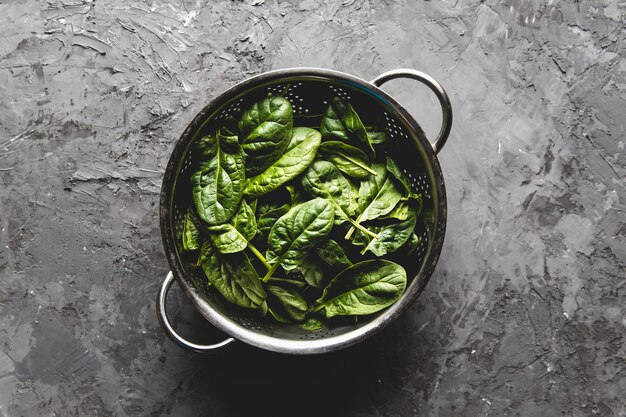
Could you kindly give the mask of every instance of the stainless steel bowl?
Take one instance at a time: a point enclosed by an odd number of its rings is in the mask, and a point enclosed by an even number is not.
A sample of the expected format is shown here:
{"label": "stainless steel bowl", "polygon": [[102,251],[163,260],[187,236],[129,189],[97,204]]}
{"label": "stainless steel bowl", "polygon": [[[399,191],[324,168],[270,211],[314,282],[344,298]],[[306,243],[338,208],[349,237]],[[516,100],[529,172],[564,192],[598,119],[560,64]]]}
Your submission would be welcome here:
{"label": "stainless steel bowl", "polygon": [[[158,294],[157,313],[159,321],[167,335],[182,347],[199,352],[217,351],[238,340],[267,350],[290,354],[312,354],[328,352],[351,346],[373,335],[398,317],[415,301],[432,275],[442,247],[446,223],[446,197],[443,176],[436,154],[442,149],[448,137],[452,122],[452,112],[448,96],[442,87],[428,75],[411,69],[400,69],[384,73],[370,82],[338,71],[312,68],[293,68],[269,72],[247,79],[224,92],[207,105],[191,122],[175,145],[164,174],[160,203],[160,223],[165,252],[171,268]],[[180,227],[184,215],[191,202],[188,170],[194,163],[194,154],[190,151],[192,143],[204,134],[215,129],[230,113],[244,109],[261,98],[274,94],[282,94],[292,102],[295,118],[323,113],[331,97],[339,94],[350,99],[370,124],[384,126],[389,138],[386,143],[385,152],[393,156],[402,170],[407,174],[414,192],[423,194],[425,207],[432,211],[431,222],[420,237],[420,243],[409,265],[405,265],[409,278],[407,289],[400,299],[390,307],[375,315],[364,317],[359,322],[323,328],[320,332],[311,332],[294,325],[269,322],[232,306],[218,295],[203,290],[203,278],[192,268],[187,268],[180,258]],[[418,124],[405,109],[379,87],[386,82],[397,78],[410,78],[426,84],[438,97],[443,113],[442,127],[436,140],[431,144]],[[215,345],[200,345],[189,342],[177,334],[167,318],[166,297],[173,280],[178,282],[193,306],[211,323],[230,337]]]}

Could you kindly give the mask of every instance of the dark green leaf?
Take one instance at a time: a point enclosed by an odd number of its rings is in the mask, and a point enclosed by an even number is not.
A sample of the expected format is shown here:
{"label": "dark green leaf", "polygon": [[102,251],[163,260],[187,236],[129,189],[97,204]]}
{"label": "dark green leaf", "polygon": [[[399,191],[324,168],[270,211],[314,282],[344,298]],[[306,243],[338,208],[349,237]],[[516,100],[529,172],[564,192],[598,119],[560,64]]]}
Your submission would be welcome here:
{"label": "dark green leaf", "polygon": [[345,174],[355,178],[364,178],[371,174],[376,175],[376,173],[372,168],[368,158],[364,152],[357,148],[341,141],[328,141],[321,144],[318,151],[318,155],[324,159],[333,163]]}
{"label": "dark green leaf", "polygon": [[321,136],[319,132],[309,128],[299,127],[293,129],[291,139],[286,149],[284,154],[263,172],[256,176],[247,179],[244,194],[255,197],[262,195],[274,190],[283,184],[299,175],[310,165],[314,158],[321,141]]}
{"label": "dark green leaf", "polygon": [[189,251],[200,249],[202,236],[200,235],[199,222],[196,216],[192,210],[188,210],[185,216],[184,225],[183,223],[182,243],[183,249]]}
{"label": "dark green leaf", "polygon": [[420,242],[420,238],[418,236],[415,232],[413,232],[407,241],[404,246],[406,249],[406,255],[409,255],[414,252],[417,248]]}
{"label": "dark green leaf", "polygon": [[348,258],[345,253],[343,249],[335,240],[329,239],[325,239],[316,244],[314,248],[319,257],[330,266],[335,267],[346,267],[352,265],[352,263]]}
{"label": "dark green leaf", "polygon": [[302,261],[302,255],[306,250],[325,237],[330,231],[333,225],[334,217],[333,207],[329,201],[321,198],[316,198],[292,208],[289,212],[277,220],[269,234],[268,241],[267,260],[273,267],[264,278],[266,282],[279,264],[287,271],[291,270],[299,266]]}
{"label": "dark green leaf", "polygon": [[199,169],[190,177],[193,187],[193,199],[197,212],[201,219],[210,225],[215,225],[228,222],[236,211],[243,194],[244,182],[244,155],[242,149],[232,137],[222,136],[219,132],[215,135],[203,137],[196,146],[199,151],[206,160],[199,165]]}
{"label": "dark green leaf", "polygon": [[258,203],[257,199],[251,200],[248,204],[254,214],[256,215],[257,207],[257,203]]}
{"label": "dark green leaf", "polygon": [[329,162],[325,161],[315,161],[304,174],[302,180],[302,184],[305,190],[313,196],[327,199],[332,203],[335,209],[335,223],[340,224],[347,220],[354,215],[357,206],[350,182],[340,173],[336,166]]}
{"label": "dark green leaf", "polygon": [[264,205],[259,206],[259,214],[257,222],[257,238],[266,240],[273,225],[275,224],[277,220],[288,212],[290,208],[289,204],[285,204],[278,206],[268,205],[264,204]]}
{"label": "dark green leaf", "polygon": [[[395,183],[388,175],[385,165],[381,163],[377,163],[373,165],[374,169],[378,175],[370,175],[360,183],[359,191],[358,208],[359,214],[356,220],[357,224],[383,216],[392,211],[402,196]],[[354,230],[353,226],[346,235],[346,239],[350,238]]]}
{"label": "dark green leaf", "polygon": [[226,300],[238,306],[246,308],[259,309],[264,315],[267,310],[266,294],[261,284],[260,278],[244,252],[229,255],[221,254],[213,248],[212,244],[205,242],[201,249],[202,268],[207,278],[208,282],[218,290]]}
{"label": "dark green leaf", "polygon": [[229,114],[225,117],[223,126],[221,130],[224,135],[235,137],[238,137],[239,133],[238,126],[238,119],[234,114]]}
{"label": "dark green leaf", "polygon": [[[407,220],[401,221],[382,221],[383,225],[377,225],[367,224],[368,229],[378,234],[379,237],[369,240],[362,252],[370,251],[377,256],[383,256],[386,254],[394,252],[404,245],[411,236],[414,230],[416,223],[417,213],[414,204],[413,207],[409,207]],[[358,243],[368,239],[365,235],[358,231],[357,233],[362,237],[359,239],[355,239]]]}
{"label": "dark green leaf", "polygon": [[387,138],[387,134],[383,131],[379,130],[375,127],[367,126],[365,128],[367,132],[370,143],[375,144],[381,144],[385,142]]}
{"label": "dark green leaf", "polygon": [[306,197],[303,194],[303,190],[300,182],[295,183],[292,183],[285,186],[285,189],[289,192],[291,204],[292,207],[303,202],[306,201]]}
{"label": "dark green leaf", "polygon": [[308,307],[307,303],[301,295],[293,288],[285,288],[272,285],[267,285],[269,312],[275,317],[277,321],[285,323],[300,322],[304,320],[308,312]]}
{"label": "dark green leaf", "polygon": [[307,284],[313,287],[318,288],[322,288],[324,281],[324,270],[320,261],[320,260],[314,251],[309,251],[303,258],[302,262],[299,268]]}
{"label": "dark green leaf", "polygon": [[336,276],[323,291],[323,295],[318,301],[320,305],[316,310],[325,309],[326,317],[329,318],[338,315],[365,315],[377,312],[389,306],[399,299],[406,287],[407,280],[404,268],[393,262],[379,259],[360,262],[347,268]]}
{"label": "dark green leaf", "polygon": [[244,200],[242,200],[240,207],[230,223],[214,226],[210,226],[207,228],[211,234],[209,235],[215,248],[222,253],[233,253],[243,251],[247,246],[249,241],[253,239],[257,230],[257,225],[254,213]]}
{"label": "dark green leaf", "polygon": [[402,221],[407,219],[409,215],[409,198],[404,197],[400,199],[393,209],[387,214],[380,218],[388,218],[397,219]]}
{"label": "dark green leaf", "polygon": [[322,118],[320,131],[324,140],[337,140],[346,142],[359,148],[367,155],[370,160],[375,160],[375,152],[371,144],[366,130],[358,115],[350,104],[339,97],[334,97]]}
{"label": "dark green leaf", "polygon": [[290,142],[293,123],[293,116],[291,103],[282,97],[274,96],[253,104],[249,110],[244,113],[238,125],[240,143],[246,155],[246,176],[250,177],[260,174],[276,161],[284,152]]}
{"label": "dark green leaf", "polygon": [[314,318],[310,318],[299,324],[302,329],[310,331],[318,331],[322,329],[322,322],[318,319]]}
{"label": "dark green leaf", "polygon": [[398,182],[402,187],[404,191],[404,194],[406,197],[415,199],[420,198],[421,200],[421,195],[413,193],[410,183],[406,175],[391,158],[387,155],[386,162],[386,166],[387,170]]}

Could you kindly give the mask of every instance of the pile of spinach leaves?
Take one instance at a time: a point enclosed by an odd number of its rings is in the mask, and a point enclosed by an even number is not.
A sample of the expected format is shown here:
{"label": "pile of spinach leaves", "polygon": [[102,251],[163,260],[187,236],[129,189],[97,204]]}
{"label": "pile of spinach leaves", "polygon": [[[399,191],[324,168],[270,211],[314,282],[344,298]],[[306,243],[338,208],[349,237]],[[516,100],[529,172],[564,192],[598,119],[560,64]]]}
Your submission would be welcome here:
{"label": "pile of spinach leaves", "polygon": [[291,103],[281,95],[260,100],[242,113],[238,121],[231,118],[212,134],[197,140],[192,150],[201,160],[190,177],[194,207],[186,212],[181,239],[186,257],[203,270],[208,283],[228,301],[242,308],[254,309],[280,322],[299,323],[304,329],[315,330],[321,328],[322,320],[337,316],[357,316],[375,313],[391,305],[399,299],[407,286],[407,273],[401,265],[383,257],[394,252],[407,256],[418,246],[419,239],[415,231],[422,204],[422,195],[413,193],[406,176],[393,160],[378,148],[387,138],[383,131],[365,126],[350,103],[339,97],[334,97],[322,117],[319,129],[294,126],[294,116]]}

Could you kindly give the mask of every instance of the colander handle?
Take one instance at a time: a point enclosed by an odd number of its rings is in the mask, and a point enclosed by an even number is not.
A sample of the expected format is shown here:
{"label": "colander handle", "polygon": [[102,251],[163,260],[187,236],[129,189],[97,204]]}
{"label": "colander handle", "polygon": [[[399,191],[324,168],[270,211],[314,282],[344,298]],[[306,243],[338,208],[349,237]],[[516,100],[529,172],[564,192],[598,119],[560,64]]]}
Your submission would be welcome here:
{"label": "colander handle", "polygon": [[411,69],[397,69],[383,73],[370,82],[378,87],[391,80],[399,78],[407,78],[414,79],[421,82],[429,87],[434,92],[438,99],[442,108],[443,116],[441,128],[437,137],[432,145],[436,154],[442,149],[448,138],[451,129],[453,117],[452,110],[449,98],[446,92],[438,82],[428,75],[419,71]]}
{"label": "colander handle", "polygon": [[174,281],[174,277],[171,270],[167,275],[162,285],[158,295],[157,304],[157,317],[161,326],[167,335],[167,336],[181,347],[188,350],[202,353],[219,351],[235,341],[233,338],[228,338],[218,343],[210,345],[201,345],[190,342],[178,335],[171,325],[167,316],[166,303],[167,294],[171,286]]}

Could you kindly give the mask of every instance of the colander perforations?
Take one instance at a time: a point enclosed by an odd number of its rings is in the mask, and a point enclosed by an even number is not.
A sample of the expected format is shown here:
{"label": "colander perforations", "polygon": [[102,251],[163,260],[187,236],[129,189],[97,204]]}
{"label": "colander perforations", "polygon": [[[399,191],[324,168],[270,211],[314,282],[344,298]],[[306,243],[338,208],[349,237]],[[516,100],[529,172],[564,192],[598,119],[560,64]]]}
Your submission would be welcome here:
{"label": "colander perforations", "polygon": [[[424,206],[433,206],[432,195],[433,180],[425,170],[422,158],[423,153],[418,151],[415,134],[398,116],[386,108],[371,95],[346,83],[323,80],[312,78],[302,80],[276,82],[258,86],[235,98],[225,104],[212,115],[208,115],[201,131],[197,132],[180,161],[173,192],[172,217],[174,231],[177,237],[175,245],[178,254],[182,252],[180,237],[186,211],[192,207],[190,176],[199,162],[195,157],[193,150],[193,142],[204,135],[212,133],[230,116],[237,117],[255,102],[267,96],[282,95],[292,103],[294,114],[294,124],[301,126],[318,126],[322,116],[332,98],[337,95],[351,102],[366,125],[383,127],[388,136],[382,147],[383,152],[392,155],[402,171],[406,174],[413,192],[423,194]],[[212,291],[200,291],[205,300],[216,310],[246,329],[267,335],[294,340],[313,340],[339,335],[355,329],[354,323],[327,328],[314,332],[304,330],[295,325],[275,324],[261,319],[252,311],[243,311],[232,306]],[[419,237],[419,244],[411,256],[411,266],[406,270],[410,277],[416,276],[423,263],[430,244],[428,234],[423,230],[415,230]],[[201,270],[181,261],[183,272],[195,286],[204,281]],[[357,327],[366,323],[375,317],[367,317],[359,321]]]}

